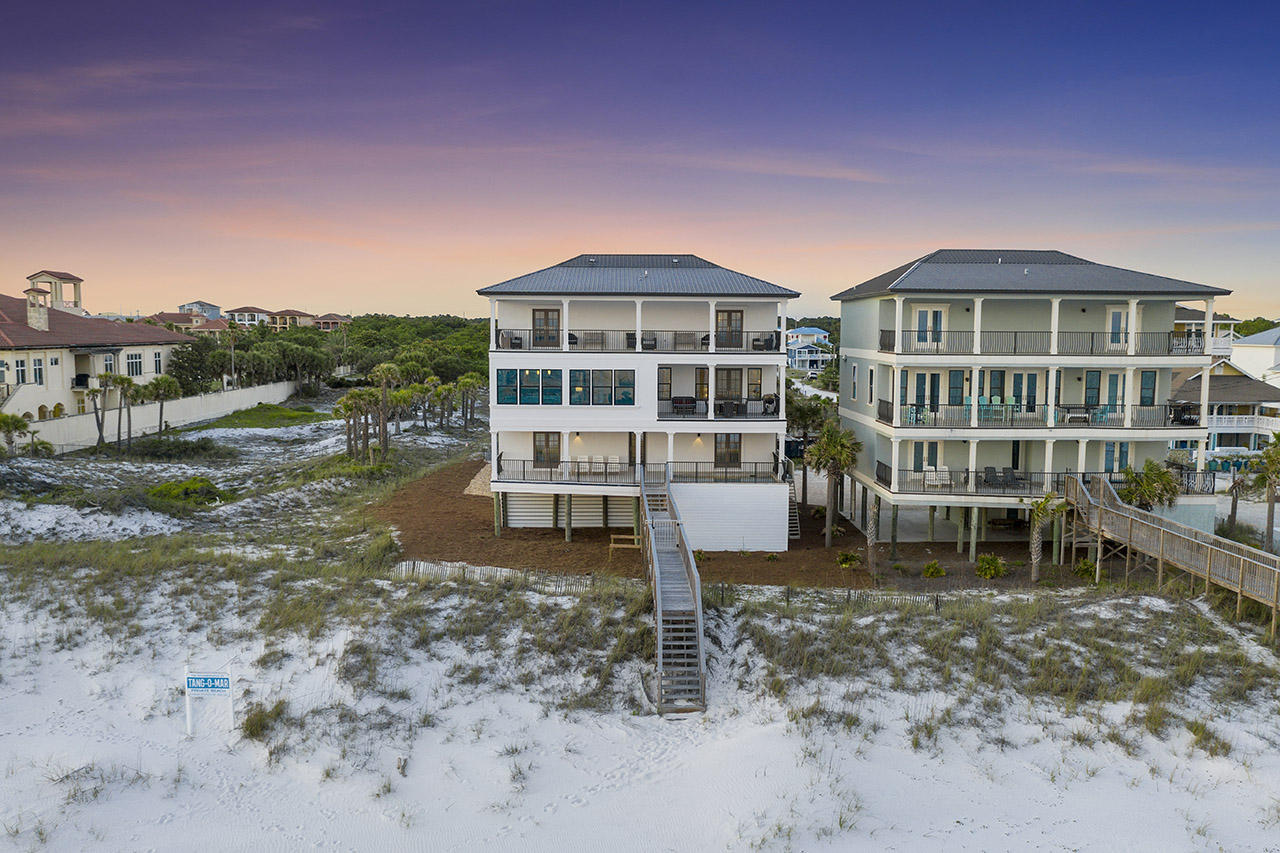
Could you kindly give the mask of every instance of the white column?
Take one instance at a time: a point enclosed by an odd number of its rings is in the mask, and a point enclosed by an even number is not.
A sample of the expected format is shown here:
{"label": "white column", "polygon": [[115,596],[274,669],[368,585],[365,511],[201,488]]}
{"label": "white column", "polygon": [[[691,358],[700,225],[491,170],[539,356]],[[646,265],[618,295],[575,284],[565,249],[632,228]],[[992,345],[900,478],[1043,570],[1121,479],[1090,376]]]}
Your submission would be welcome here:
{"label": "white column", "polygon": [[[713,363],[707,365],[708,375],[708,393],[707,406],[708,412],[707,419],[714,419],[714,408],[716,400],[716,365]],[[712,337],[714,340],[714,331]]]}
{"label": "white column", "polygon": [[1205,310],[1204,339],[1204,355],[1211,355],[1211,338],[1213,330],[1214,298],[1209,298],[1204,301]]}
{"label": "white column", "polygon": [[775,380],[777,384],[777,391],[779,399],[779,417],[785,421],[786,417],[786,378],[785,367],[779,368],[775,367]]}
{"label": "white column", "polygon": [[1138,299],[1130,299],[1128,302],[1128,345],[1127,354],[1132,355],[1136,354],[1137,332],[1137,317]]}
{"label": "white column", "polygon": [[975,297],[973,300],[973,341],[972,352],[975,354],[981,354],[981,324],[983,297]]}
{"label": "white column", "polygon": [[[1200,429],[1204,437],[1199,443],[1199,450],[1196,463],[1198,472],[1204,470],[1208,446],[1209,387],[1210,383],[1210,369],[1211,357],[1205,361],[1200,374],[1201,379],[1200,386]],[[1206,312],[1212,312],[1213,299],[1206,300]],[[1212,314],[1206,313],[1206,318]]]}
{"label": "white column", "polygon": [[900,477],[900,439],[891,439],[891,446],[892,459],[891,466],[891,490],[895,492],[899,491]]}
{"label": "white column", "polygon": [[1081,439],[1078,443],[1077,472],[1085,472],[1086,458],[1087,440]]}
{"label": "white column", "polygon": [[498,457],[500,453],[499,442],[499,435],[498,431],[491,431],[491,448],[490,452],[492,469],[496,471]]}
{"label": "white column", "polygon": [[490,350],[496,349],[496,300],[491,298],[490,301],[491,314],[490,321]]}
{"label": "white column", "polygon": [[674,461],[674,432],[669,431],[667,434],[667,457],[666,461],[669,463]]}
{"label": "white column", "polygon": [[970,426],[976,428],[978,424],[978,410],[979,368],[975,365],[970,372]]}
{"label": "white column", "polygon": [[568,431],[561,431],[561,444],[560,453],[561,471],[571,470],[570,466],[564,464],[573,460],[572,445],[572,432]]}
{"label": "white column", "polygon": [[[635,462],[636,466],[642,466],[644,458],[644,431],[634,431],[635,440]],[[641,472],[644,469],[640,468]]]}
{"label": "white column", "polygon": [[1061,297],[1053,297],[1051,300],[1051,327],[1050,354],[1057,355],[1059,343],[1058,341],[1060,324],[1060,307]]}
{"label": "white column", "polygon": [[899,399],[900,393],[900,369],[894,364],[891,368],[891,422],[894,427],[900,426],[900,409],[903,402]]}
{"label": "white column", "polygon": [[1046,492],[1050,490],[1052,486],[1052,481],[1051,476],[1053,472],[1053,454],[1055,441],[1052,439],[1045,440],[1045,450],[1044,471]]}
{"label": "white column", "polygon": [[569,299],[562,299],[561,332],[561,347],[563,351],[568,351],[569,317]]}
{"label": "white column", "polygon": [[895,296],[895,314],[894,339],[895,345],[894,352],[899,353],[903,352],[902,343],[904,335],[903,321],[904,307],[904,302],[903,297]]}
{"label": "white column", "polygon": [[[1047,425],[1051,428],[1055,426],[1056,418],[1056,393],[1058,378],[1058,372],[1059,368],[1055,366],[1048,369],[1048,388],[1046,389]],[[1054,340],[1056,340],[1056,331],[1054,334]]]}
{"label": "white column", "polygon": [[970,492],[976,491],[977,479],[977,473],[976,469],[977,463],[977,449],[978,441],[972,438],[969,442],[968,469],[968,488]]}
{"label": "white column", "polygon": [[1196,470],[1198,474],[1204,471],[1206,463],[1206,457],[1208,450],[1208,442],[1204,439],[1200,439],[1196,441]]}
{"label": "white column", "polygon": [[1134,368],[1130,367],[1125,369],[1124,376],[1124,404],[1125,408],[1123,422],[1125,428],[1131,427],[1133,422],[1133,386]]}
{"label": "white column", "polygon": [[642,349],[642,309],[643,299],[635,299],[635,325],[636,329],[635,338],[635,351],[640,352]]}
{"label": "white column", "polygon": [[708,303],[709,309],[709,352],[716,352],[716,312],[717,300],[712,300]]}

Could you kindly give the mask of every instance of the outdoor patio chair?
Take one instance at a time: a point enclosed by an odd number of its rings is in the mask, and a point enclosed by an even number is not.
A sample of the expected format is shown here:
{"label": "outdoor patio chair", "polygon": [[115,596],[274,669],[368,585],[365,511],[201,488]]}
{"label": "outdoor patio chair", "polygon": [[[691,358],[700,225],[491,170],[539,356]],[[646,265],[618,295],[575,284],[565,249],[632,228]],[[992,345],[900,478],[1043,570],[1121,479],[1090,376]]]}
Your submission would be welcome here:
{"label": "outdoor patio chair", "polygon": [[951,483],[951,474],[948,466],[938,465],[936,468],[937,485],[941,487],[950,487]]}
{"label": "outdoor patio chair", "polygon": [[982,479],[984,485],[992,487],[999,487],[1003,485],[1001,478],[994,466],[986,466],[983,470]]}
{"label": "outdoor patio chair", "polygon": [[628,350],[635,350],[636,336],[635,332],[627,332],[625,336],[626,342],[626,346]]}
{"label": "outdoor patio chair", "polygon": [[657,336],[651,333],[644,333],[641,337],[641,346],[643,350],[657,350]]}

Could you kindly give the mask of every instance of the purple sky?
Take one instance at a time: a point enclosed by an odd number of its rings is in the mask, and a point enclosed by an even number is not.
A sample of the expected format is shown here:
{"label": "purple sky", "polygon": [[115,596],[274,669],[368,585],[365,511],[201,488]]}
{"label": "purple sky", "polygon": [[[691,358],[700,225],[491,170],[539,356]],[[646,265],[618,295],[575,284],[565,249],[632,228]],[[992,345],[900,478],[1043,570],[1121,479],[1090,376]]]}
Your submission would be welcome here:
{"label": "purple sky", "polygon": [[1280,313],[1280,60],[1274,39],[1280,17],[1272,6],[1055,4],[1041,12],[1020,4],[647,4],[415,3],[205,4],[201,10],[170,3],[6,4],[0,18],[0,271],[11,295],[39,268],[68,269],[84,277],[90,310],[169,310],[190,299],[325,311],[486,312],[475,288],[560,261],[579,252],[690,252],[804,292],[793,313],[831,313],[830,294],[937,247],[1056,248],[1104,262],[1236,289],[1224,307],[1239,314]]}

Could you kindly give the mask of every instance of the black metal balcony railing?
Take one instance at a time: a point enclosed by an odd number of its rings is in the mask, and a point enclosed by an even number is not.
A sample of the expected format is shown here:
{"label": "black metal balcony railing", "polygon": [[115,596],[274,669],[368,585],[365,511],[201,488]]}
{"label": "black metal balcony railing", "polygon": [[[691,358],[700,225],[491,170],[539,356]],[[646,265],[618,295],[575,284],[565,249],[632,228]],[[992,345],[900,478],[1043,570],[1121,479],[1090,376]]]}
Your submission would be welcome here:
{"label": "black metal balcony railing", "polygon": [[[900,338],[902,346],[897,351],[903,354],[930,354],[953,355],[973,353],[974,335],[973,331],[952,331],[905,329],[897,336],[893,330],[881,329],[878,350],[893,353]],[[1052,331],[990,331],[984,330],[978,336],[979,354],[994,355],[1013,355],[1022,354],[1043,355],[1052,353]],[[1091,332],[1087,331],[1065,331],[1058,334],[1058,355],[1127,354],[1130,340],[1128,331]],[[1139,332],[1134,335],[1135,352],[1139,355],[1203,355],[1206,343],[1203,335],[1183,332]]]}
{"label": "black metal balcony railing", "polygon": [[633,464],[603,459],[565,461],[550,463],[540,460],[507,459],[500,456],[494,468],[494,479],[502,481],[539,482],[605,483],[625,485],[639,484],[639,467]]}
{"label": "black metal balcony railing", "polygon": [[707,419],[707,400],[698,400],[689,396],[675,396],[668,400],[658,400],[657,405],[657,414],[659,419]]}
{"label": "black metal balcony railing", "polygon": [[652,330],[642,330],[641,339],[641,349],[645,351],[670,352],[703,351],[709,351],[711,336],[708,332],[692,331]]}
{"label": "black metal balcony railing", "polygon": [[780,402],[777,395],[765,395],[762,399],[748,399],[742,398],[734,399],[719,398],[715,401],[713,411],[716,419],[751,419],[764,420],[780,418]]}
{"label": "black metal balcony railing", "polygon": [[636,330],[592,330],[570,329],[567,334],[568,349],[575,351],[622,352],[636,350]]}
{"label": "black metal balcony railing", "polygon": [[908,329],[901,332],[901,352],[908,354],[964,354],[973,352],[973,333],[969,331],[914,330]]}
{"label": "black metal balcony railing", "polygon": [[497,330],[495,342],[498,349],[507,350],[538,349],[558,349],[562,347],[561,335],[558,329],[504,329]]}
{"label": "black metal balcony railing", "polygon": [[731,332],[719,331],[715,334],[715,342],[717,351],[782,352],[782,339],[777,330],[766,330],[764,331],[735,331]]}
{"label": "black metal balcony railing", "polygon": [[771,462],[743,462],[735,464],[721,464],[713,462],[670,462],[669,466],[672,483],[754,483],[779,481],[777,466]]}
{"label": "black metal balcony railing", "polygon": [[[916,494],[966,494],[1024,496],[1042,495],[1050,491],[1060,495],[1064,492],[1066,478],[1074,476],[1082,476],[1086,483],[1093,477],[1105,477],[1118,489],[1124,482],[1124,472],[1034,472],[988,466],[980,470],[952,469],[945,467],[934,467],[923,470],[903,469],[898,470],[897,492]],[[1213,494],[1214,480],[1205,472],[1175,471],[1183,495]],[[876,475],[878,482],[891,486],[892,471],[887,464],[878,461]]]}
{"label": "black metal balcony railing", "polygon": [[76,374],[71,381],[71,389],[88,389],[90,386],[90,376],[87,374]]}
{"label": "black metal balcony railing", "polygon": [[[976,416],[977,428],[1047,428],[1050,407],[1046,404],[978,402]],[[973,425],[973,405],[918,404],[912,403],[901,407],[898,427],[943,428],[962,428]],[[1121,404],[1060,404],[1054,407],[1054,426],[1061,428],[1113,428],[1125,426],[1125,406]],[[1130,428],[1185,428],[1199,426],[1199,409],[1189,405],[1149,405],[1133,407]],[[877,419],[892,424],[892,405],[890,401],[878,400]]]}

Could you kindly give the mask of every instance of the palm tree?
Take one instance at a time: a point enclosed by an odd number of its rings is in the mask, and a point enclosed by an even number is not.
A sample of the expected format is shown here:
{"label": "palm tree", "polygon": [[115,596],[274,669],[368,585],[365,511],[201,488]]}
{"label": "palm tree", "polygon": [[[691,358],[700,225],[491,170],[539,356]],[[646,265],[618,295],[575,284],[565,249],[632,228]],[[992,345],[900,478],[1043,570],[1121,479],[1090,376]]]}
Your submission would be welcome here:
{"label": "palm tree", "polygon": [[387,427],[390,411],[389,393],[392,387],[401,382],[401,375],[399,366],[391,362],[385,362],[372,369],[369,373],[369,379],[380,386],[381,398],[381,405],[379,411],[379,443],[382,458],[385,462],[389,449],[389,436]]}
{"label": "palm tree", "polygon": [[483,381],[479,374],[470,372],[459,377],[455,384],[461,399],[461,405],[464,429],[470,427],[473,411],[475,393],[482,387]]}
{"label": "palm tree", "polygon": [[131,450],[132,430],[132,407],[135,403],[144,402],[148,393],[147,386],[130,381],[122,390],[125,398],[127,426],[126,438],[127,448]]}
{"label": "palm tree", "polygon": [[103,396],[104,392],[102,388],[90,388],[86,393],[92,403],[94,419],[98,434],[97,447],[101,447],[105,442],[104,433],[104,414],[99,407],[99,397]]}
{"label": "palm tree", "polygon": [[1056,515],[1065,511],[1067,507],[1066,503],[1060,500],[1054,492],[1050,491],[1040,499],[1032,503],[1029,510],[1031,582],[1036,584],[1039,580],[1039,569],[1042,556],[1043,533],[1045,525]]}
{"label": "palm tree", "polygon": [[0,413],[0,432],[4,437],[8,456],[14,455],[16,451],[16,438],[28,434],[29,426],[27,421],[19,415]]}
{"label": "palm tree", "polygon": [[827,479],[827,505],[825,523],[825,547],[830,548],[832,544],[834,519],[839,485],[845,473],[856,466],[857,456],[863,448],[852,432],[844,429],[834,420],[828,420],[823,424],[817,440],[804,451],[804,462],[825,471]]}
{"label": "palm tree", "polygon": [[114,384],[117,375],[111,372],[104,372],[97,375],[100,391],[102,398],[102,410],[101,421],[98,425],[99,431],[99,447],[105,443],[104,431],[110,395],[110,390]]}
{"label": "palm tree", "polygon": [[1181,486],[1171,469],[1155,459],[1147,459],[1141,471],[1137,471],[1130,466],[1126,466],[1123,471],[1124,481],[1116,492],[1120,499],[1141,509],[1149,511],[1157,507],[1168,507],[1173,506],[1181,492]]}
{"label": "palm tree", "polygon": [[158,428],[157,433],[163,436],[164,426],[164,405],[167,400],[175,399],[181,396],[181,385],[173,376],[162,374],[155,377],[148,386],[150,398],[159,402]]}
{"label": "palm tree", "polygon": [[[800,434],[802,450],[807,448],[810,434],[814,431],[821,429],[823,424],[830,416],[829,406],[824,398],[807,396],[797,391],[788,397],[787,416],[789,430]],[[802,483],[800,503],[808,507],[807,490],[807,476],[808,464],[804,455],[801,459]]]}
{"label": "palm tree", "polygon": [[1267,502],[1267,519],[1263,539],[1264,549],[1269,552],[1273,551],[1275,518],[1276,491],[1280,483],[1280,432],[1276,432],[1266,447],[1249,462],[1255,487],[1263,489]]}
{"label": "palm tree", "polygon": [[396,435],[400,434],[402,430],[401,424],[403,416],[410,411],[414,401],[414,392],[409,388],[401,388],[392,392],[390,396],[391,409],[396,422]]}

